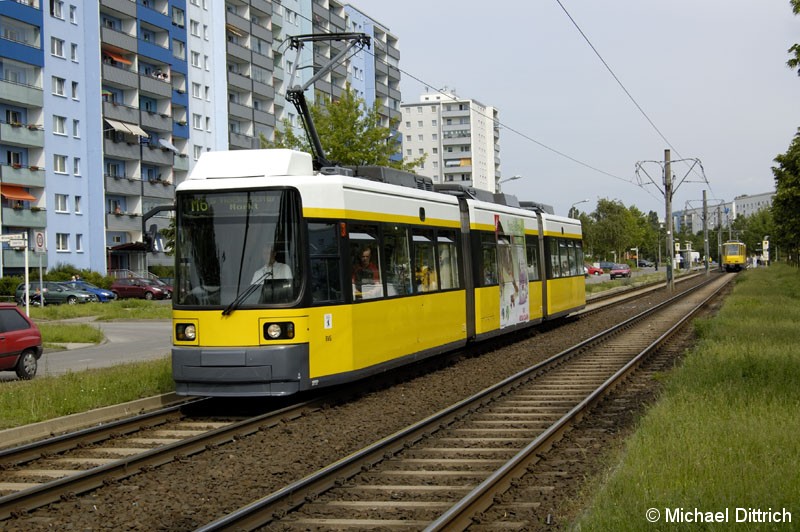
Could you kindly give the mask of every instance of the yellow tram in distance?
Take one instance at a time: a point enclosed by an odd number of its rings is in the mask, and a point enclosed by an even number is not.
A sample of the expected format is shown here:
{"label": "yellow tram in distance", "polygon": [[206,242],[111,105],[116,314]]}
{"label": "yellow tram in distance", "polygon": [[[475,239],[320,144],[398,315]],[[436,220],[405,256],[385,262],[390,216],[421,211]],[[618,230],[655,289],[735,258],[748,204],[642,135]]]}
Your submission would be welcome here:
{"label": "yellow tram in distance", "polygon": [[721,263],[723,268],[728,272],[738,272],[746,267],[747,254],[745,244],[739,241],[726,241],[722,247],[722,256]]}
{"label": "yellow tram in distance", "polygon": [[581,226],[579,220],[552,215],[536,204],[517,203],[514,198],[454,185],[434,186],[430,179],[391,169],[371,167],[314,172],[311,155],[287,149],[204,153],[187,180],[177,186],[172,365],[177,394],[211,396],[280,396],[350,382],[443,352],[569,314],[586,305]]}

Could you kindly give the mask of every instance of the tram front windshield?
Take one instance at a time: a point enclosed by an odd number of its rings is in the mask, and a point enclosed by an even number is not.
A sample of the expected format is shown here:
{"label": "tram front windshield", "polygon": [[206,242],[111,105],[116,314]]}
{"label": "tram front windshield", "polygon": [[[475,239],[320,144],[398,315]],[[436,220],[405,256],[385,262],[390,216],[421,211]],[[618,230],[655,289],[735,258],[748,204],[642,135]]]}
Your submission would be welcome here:
{"label": "tram front windshield", "polygon": [[300,200],[296,189],[224,191],[191,191],[178,193],[175,243],[176,263],[176,280],[173,298],[176,306],[202,306],[223,307],[227,310],[289,304],[297,299],[303,277],[302,264],[299,255]]}

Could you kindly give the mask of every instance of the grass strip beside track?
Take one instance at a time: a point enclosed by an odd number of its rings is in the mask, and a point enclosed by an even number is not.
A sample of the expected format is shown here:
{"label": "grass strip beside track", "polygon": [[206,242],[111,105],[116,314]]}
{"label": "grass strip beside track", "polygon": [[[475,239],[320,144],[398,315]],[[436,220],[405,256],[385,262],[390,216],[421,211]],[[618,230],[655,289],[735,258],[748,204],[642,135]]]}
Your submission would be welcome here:
{"label": "grass strip beside track", "polygon": [[[683,365],[668,378],[662,399],[646,414],[587,512],[575,523],[578,530],[645,530],[704,529],[789,530],[800,527],[800,476],[798,472],[800,416],[800,339],[800,271],[781,264],[742,273],[717,317],[696,322],[700,343],[685,359]],[[752,514],[751,509],[769,513],[770,517]],[[787,523],[784,509],[791,514],[791,523]]]}
{"label": "grass strip beside track", "polygon": [[12,381],[3,383],[0,387],[0,430],[38,422],[161,394],[175,392],[171,371],[171,361],[166,357],[161,360],[119,365],[107,368],[69,373],[55,377],[38,377],[29,381]]}

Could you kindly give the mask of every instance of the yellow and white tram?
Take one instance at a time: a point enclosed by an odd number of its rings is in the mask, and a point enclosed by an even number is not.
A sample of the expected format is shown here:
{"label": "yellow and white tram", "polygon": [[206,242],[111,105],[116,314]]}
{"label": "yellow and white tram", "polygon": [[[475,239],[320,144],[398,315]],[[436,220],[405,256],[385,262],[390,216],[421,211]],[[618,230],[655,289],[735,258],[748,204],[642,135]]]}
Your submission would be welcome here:
{"label": "yellow and white tram", "polygon": [[176,190],[176,269],[173,302],[173,374],[178,394],[217,396],[283,395],[348,382],[499,334],[569,314],[586,304],[580,221],[492,201],[494,196],[450,186],[436,192],[429,179],[386,169],[355,169],[362,177],[314,173],[310,155],[286,149],[204,153],[188,179]]}

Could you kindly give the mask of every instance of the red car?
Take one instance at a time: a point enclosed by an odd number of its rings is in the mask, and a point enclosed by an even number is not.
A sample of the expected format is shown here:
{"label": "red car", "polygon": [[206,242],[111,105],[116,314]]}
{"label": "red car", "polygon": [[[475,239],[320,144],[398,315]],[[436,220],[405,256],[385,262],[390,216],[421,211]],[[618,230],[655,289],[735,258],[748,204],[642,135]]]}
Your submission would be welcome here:
{"label": "red car", "polygon": [[585,274],[586,276],[591,275],[601,275],[604,273],[603,269],[589,264],[585,264],[584,268]]}
{"label": "red car", "polygon": [[110,288],[113,293],[119,298],[143,298],[148,300],[159,299],[167,299],[171,297],[171,286],[168,291],[166,284],[159,285],[152,279],[138,278],[130,278],[118,279],[113,282]]}
{"label": "red car", "polygon": [[0,303],[0,371],[15,371],[18,377],[26,380],[34,377],[38,368],[38,361],[43,351],[41,334],[36,324],[32,321],[13,303]]}
{"label": "red car", "polygon": [[626,264],[614,264],[610,271],[610,277],[612,280],[618,277],[626,277],[631,278],[631,271],[630,267]]}

